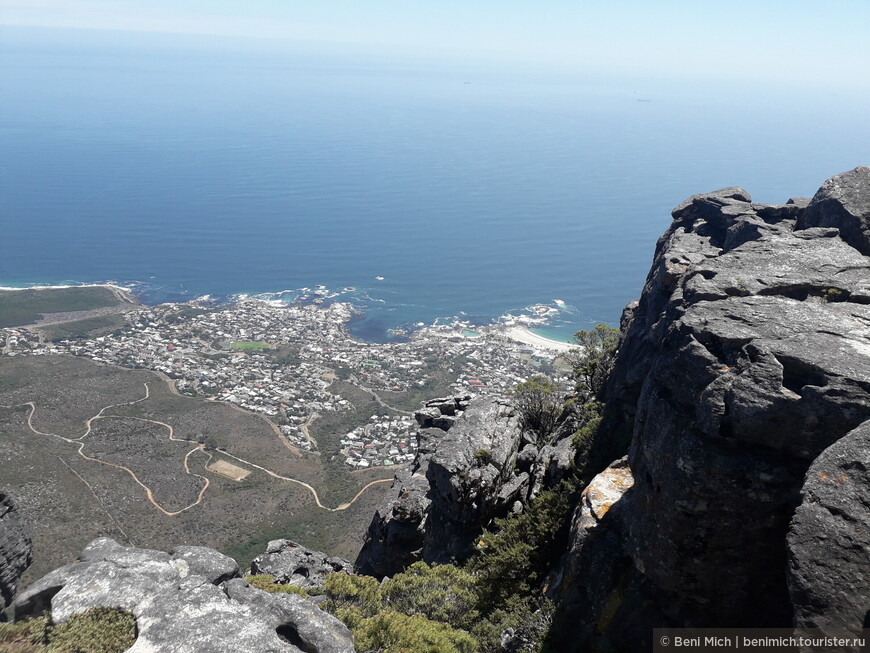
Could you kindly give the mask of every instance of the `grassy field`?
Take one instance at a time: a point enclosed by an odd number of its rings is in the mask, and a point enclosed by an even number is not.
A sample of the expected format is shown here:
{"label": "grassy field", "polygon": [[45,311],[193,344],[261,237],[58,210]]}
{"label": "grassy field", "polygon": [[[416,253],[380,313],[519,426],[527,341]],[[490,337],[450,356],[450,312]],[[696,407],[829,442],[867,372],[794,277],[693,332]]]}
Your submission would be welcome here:
{"label": "grassy field", "polygon": [[[25,584],[59,565],[73,561],[85,544],[98,535],[112,537],[121,542],[162,549],[181,544],[206,545],[225,551],[246,566],[252,557],[264,551],[267,540],[284,537],[337,556],[355,557],[371,517],[390,485],[375,486],[349,509],[335,513],[318,509],[308,489],[277,478],[216,450],[218,446],[239,458],[282,475],[311,483],[328,507],[346,503],[369,481],[392,476],[385,470],[346,471],[317,455],[292,453],[267,420],[230,405],[175,395],[163,379],[149,372],[100,365],[84,359],[61,356],[0,358],[0,407],[0,444],[0,479],[20,501],[27,529],[34,542],[34,562],[25,579]],[[77,445],[52,436],[36,434],[28,427],[29,401],[38,407],[31,421],[38,432],[76,438],[86,434],[86,422],[103,410],[104,419],[93,420],[82,451],[94,461],[80,456]],[[210,454],[252,472],[240,482],[207,469]],[[195,502],[207,478],[209,483],[201,503],[175,516],[165,515],[150,502],[144,489],[124,470],[105,463],[128,467],[152,492],[154,501],[171,513]],[[194,442],[170,442],[169,429],[153,422],[171,425],[175,438]],[[125,403],[144,398],[147,382],[151,397],[133,404]],[[204,442],[206,451],[194,450]],[[185,472],[185,455],[191,473]]]}
{"label": "grassy field", "polygon": [[0,290],[0,328],[26,325],[36,322],[42,314],[49,313],[85,311],[125,304],[108,287],[87,287],[8,290]]}
{"label": "grassy field", "polygon": [[261,351],[269,349],[270,345],[264,342],[248,341],[239,341],[231,343],[231,349],[234,351]]}

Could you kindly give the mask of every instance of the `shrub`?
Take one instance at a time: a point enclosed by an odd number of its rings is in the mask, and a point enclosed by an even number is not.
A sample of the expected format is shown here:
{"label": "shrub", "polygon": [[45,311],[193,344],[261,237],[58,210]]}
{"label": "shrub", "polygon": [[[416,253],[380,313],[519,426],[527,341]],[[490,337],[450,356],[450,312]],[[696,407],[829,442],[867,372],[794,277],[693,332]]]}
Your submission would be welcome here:
{"label": "shrub", "polygon": [[389,651],[389,653],[473,653],[479,650],[477,642],[469,633],[456,630],[445,624],[432,621],[420,615],[408,616],[392,610],[387,610],[363,621],[354,631],[357,648],[362,651]]}
{"label": "shrub", "polygon": [[580,489],[576,481],[563,481],[558,487],[544,492],[529,502],[522,514],[495,520],[495,530],[487,530],[481,537],[477,556],[470,561],[469,568],[478,578],[481,613],[489,613],[499,610],[515,612],[526,599],[533,596],[543,580],[550,563],[564,547],[566,526]]}
{"label": "shrub", "polygon": [[573,369],[573,373],[576,381],[576,390],[584,403],[591,400],[602,400],[606,381],[615,363],[620,335],[618,330],[603,324],[599,324],[591,331],[582,330],[577,332],[574,337],[579,348],[570,351],[567,357]]}
{"label": "shrub", "polygon": [[272,593],[288,593],[297,594],[306,597],[310,596],[309,592],[303,588],[295,585],[277,583],[272,576],[265,574],[248,576],[244,579],[254,587]]}
{"label": "shrub", "polygon": [[534,435],[536,443],[545,444],[556,430],[563,410],[563,399],[557,385],[549,379],[543,376],[536,376],[520,384],[514,389],[514,404],[518,414],[520,427],[526,432]]}
{"label": "shrub", "polygon": [[48,618],[44,616],[12,623],[0,623],[0,650],[18,653],[36,653],[44,650],[43,645],[47,640],[50,627]]}
{"label": "shrub", "polygon": [[373,616],[380,610],[383,604],[379,582],[374,577],[358,575],[331,574],[326,579],[322,588],[328,600],[321,605],[322,608],[342,618],[339,614],[340,611],[351,608],[359,612],[361,616],[365,618]]}
{"label": "shrub", "polygon": [[483,448],[477,450],[473,455],[475,461],[479,466],[484,467],[490,463],[493,459],[492,452],[488,449]]}
{"label": "shrub", "polygon": [[53,627],[49,634],[49,642],[46,653],[123,653],[136,642],[136,624],[134,616],[129,613],[107,608],[95,608],[71,618],[63,624]]}
{"label": "shrub", "polygon": [[383,584],[381,590],[384,602],[391,609],[407,615],[420,614],[430,620],[446,623],[456,628],[470,630],[479,616],[476,611],[477,593],[476,580],[469,572],[454,565],[436,565],[430,566],[422,562],[417,562],[409,567],[405,572],[398,574]]}

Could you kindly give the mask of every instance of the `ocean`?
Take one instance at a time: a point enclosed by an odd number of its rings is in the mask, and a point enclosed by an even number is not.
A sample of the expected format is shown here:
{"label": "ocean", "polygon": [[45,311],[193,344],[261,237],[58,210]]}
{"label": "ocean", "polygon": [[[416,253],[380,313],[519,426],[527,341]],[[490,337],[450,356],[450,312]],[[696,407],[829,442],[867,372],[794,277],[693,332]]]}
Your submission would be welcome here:
{"label": "ocean", "polygon": [[845,90],[752,85],[739,80],[610,79],[603,75],[579,75],[330,52],[329,48],[231,43],[213,40],[4,28],[0,73],[0,286],[112,281],[133,287],[145,302],[182,301],[205,295],[221,299],[240,294],[295,300],[314,295],[353,302],[365,315],[350,325],[356,336],[373,341],[393,338],[398,330],[458,318],[477,325],[539,305],[551,309],[542,334],[560,339],[601,322],[617,324],[623,305],[640,294],[656,241],[669,224],[671,209],[688,195],[731,185],[744,186],[758,202],[783,202],[791,196],[811,195],[828,176],[868,162],[870,100]]}

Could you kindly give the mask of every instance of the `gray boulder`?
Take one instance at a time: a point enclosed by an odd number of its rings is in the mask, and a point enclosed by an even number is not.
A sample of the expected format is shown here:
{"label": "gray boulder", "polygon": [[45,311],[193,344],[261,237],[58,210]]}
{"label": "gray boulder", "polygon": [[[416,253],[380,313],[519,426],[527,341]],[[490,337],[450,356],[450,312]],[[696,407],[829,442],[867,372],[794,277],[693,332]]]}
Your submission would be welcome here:
{"label": "gray boulder", "polygon": [[10,603],[17,590],[19,579],[32,561],[32,544],[24,529],[16,501],[5,490],[0,490],[0,613]]}
{"label": "gray boulder", "polygon": [[278,583],[289,584],[304,588],[316,588],[322,586],[327,576],[336,573],[351,574],[354,566],[349,562],[340,558],[327,556],[323,553],[311,550],[290,540],[280,539],[269,542],[265,553],[255,558],[251,564],[251,574],[270,574]]}
{"label": "gray boulder", "polygon": [[268,593],[252,588],[239,578],[236,562],[216,551],[201,547],[179,547],[168,553],[123,546],[105,538],[92,542],[83,553],[81,562],[55,570],[19,595],[14,604],[17,618],[33,616],[48,608],[56,624],[97,606],[129,611],[136,617],[138,638],[128,653],[151,653],[156,650],[184,653],[353,653],[352,635],[343,624],[300,596]]}
{"label": "gray boulder", "polygon": [[788,580],[796,627],[819,628],[832,635],[848,630],[856,634],[866,625],[870,606],[870,485],[870,422],[869,420],[826,449],[810,466],[801,492],[802,500],[792,519],[788,536]]}
{"label": "gray boulder", "polygon": [[832,227],[837,228],[842,239],[865,255],[870,255],[870,198],[866,189],[870,186],[870,167],[862,166],[849,172],[838,175],[826,181],[815,195],[798,220],[797,229],[804,229],[814,227]]}

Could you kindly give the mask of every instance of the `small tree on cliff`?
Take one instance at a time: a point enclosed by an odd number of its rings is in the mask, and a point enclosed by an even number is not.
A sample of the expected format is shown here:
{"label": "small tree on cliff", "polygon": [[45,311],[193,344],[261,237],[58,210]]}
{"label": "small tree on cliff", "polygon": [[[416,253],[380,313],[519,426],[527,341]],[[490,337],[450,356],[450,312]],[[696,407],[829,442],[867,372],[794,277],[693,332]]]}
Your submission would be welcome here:
{"label": "small tree on cliff", "polygon": [[520,384],[515,388],[514,402],[519,418],[520,427],[525,431],[534,435],[537,443],[546,443],[558,427],[564,404],[562,395],[557,384],[543,376],[536,376]]}
{"label": "small tree on cliff", "polygon": [[618,330],[603,324],[599,324],[590,331],[581,330],[577,332],[574,338],[579,347],[570,351],[566,357],[573,370],[573,374],[576,381],[575,388],[582,403],[602,400],[604,387],[615,363],[620,334]]}

